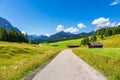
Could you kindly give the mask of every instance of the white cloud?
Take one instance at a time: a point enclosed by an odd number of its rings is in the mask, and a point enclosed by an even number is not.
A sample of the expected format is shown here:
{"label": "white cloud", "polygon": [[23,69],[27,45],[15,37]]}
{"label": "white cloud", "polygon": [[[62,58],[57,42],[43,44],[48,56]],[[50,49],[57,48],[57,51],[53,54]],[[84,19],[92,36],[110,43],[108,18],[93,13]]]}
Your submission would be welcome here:
{"label": "white cloud", "polygon": [[60,25],[57,25],[56,31],[59,32],[64,30],[64,26]]}
{"label": "white cloud", "polygon": [[110,4],[111,6],[116,5],[120,3],[120,0],[116,0],[114,1]]}
{"label": "white cloud", "polygon": [[118,27],[120,24],[119,22],[117,25]]}
{"label": "white cloud", "polygon": [[28,33],[25,31],[24,31],[20,31],[24,34]]}
{"label": "white cloud", "polygon": [[80,23],[76,26],[78,26],[78,28],[83,29],[81,28],[86,28],[86,25],[82,24],[84,23]]}
{"label": "white cloud", "polygon": [[74,27],[70,27],[65,29],[64,26],[60,25],[57,25],[56,31],[58,32],[62,31],[66,32],[75,33],[79,31],[79,29]]}
{"label": "white cloud", "polygon": [[97,30],[98,29],[106,27],[109,27],[111,24],[109,20],[109,18],[105,18],[101,17],[96,19],[92,22],[92,24],[97,26]]}
{"label": "white cloud", "polygon": [[72,27],[68,28],[64,30],[66,32],[75,33],[79,31],[79,29]]}
{"label": "white cloud", "polygon": [[97,30],[98,29],[106,27],[113,27],[119,25],[120,25],[120,23],[116,24],[116,22],[111,23],[109,18],[105,18],[101,17],[97,19],[95,19],[92,23],[92,24],[97,26]]}
{"label": "white cloud", "polygon": [[105,18],[101,17],[97,19],[95,19],[92,23],[93,25],[97,25],[104,24],[108,22],[109,22],[109,18]]}
{"label": "white cloud", "polygon": [[43,34],[46,36],[50,37],[50,34]]}
{"label": "white cloud", "polygon": [[77,27],[75,27],[63,28],[65,27],[61,25],[57,25],[56,31],[58,32],[62,31],[66,32],[75,33],[79,31],[81,29],[86,28],[86,25],[82,23],[77,24]]}

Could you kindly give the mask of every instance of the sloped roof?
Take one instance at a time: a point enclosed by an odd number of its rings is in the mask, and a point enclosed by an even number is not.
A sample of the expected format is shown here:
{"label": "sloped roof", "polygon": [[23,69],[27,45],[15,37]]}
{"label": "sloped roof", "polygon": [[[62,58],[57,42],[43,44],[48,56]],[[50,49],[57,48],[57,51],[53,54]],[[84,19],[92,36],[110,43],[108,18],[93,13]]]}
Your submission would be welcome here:
{"label": "sloped roof", "polygon": [[104,45],[100,42],[89,42],[90,45],[95,46],[102,46]]}

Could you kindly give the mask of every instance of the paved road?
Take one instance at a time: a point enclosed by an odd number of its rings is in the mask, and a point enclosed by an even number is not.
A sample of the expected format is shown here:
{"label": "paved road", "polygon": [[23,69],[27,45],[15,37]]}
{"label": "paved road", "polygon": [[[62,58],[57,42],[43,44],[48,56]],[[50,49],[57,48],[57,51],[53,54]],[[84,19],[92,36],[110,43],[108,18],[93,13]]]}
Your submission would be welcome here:
{"label": "paved road", "polygon": [[108,80],[106,79],[102,76],[102,75],[92,68],[82,60],[78,57],[70,50],[65,50],[63,51],[59,54],[46,66],[36,74],[32,80]]}

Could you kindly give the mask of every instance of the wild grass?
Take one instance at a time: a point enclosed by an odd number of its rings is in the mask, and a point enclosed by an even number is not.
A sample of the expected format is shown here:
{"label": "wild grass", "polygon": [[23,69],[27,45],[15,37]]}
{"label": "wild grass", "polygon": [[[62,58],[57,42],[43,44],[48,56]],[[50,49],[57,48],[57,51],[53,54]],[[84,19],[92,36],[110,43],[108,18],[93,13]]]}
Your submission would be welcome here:
{"label": "wild grass", "polygon": [[106,37],[106,38],[102,40],[97,40],[103,43],[105,48],[120,48],[120,34],[112,36],[109,37]]}
{"label": "wild grass", "polygon": [[105,75],[108,79],[109,80],[120,80],[120,48],[110,48],[96,49],[92,49],[83,48],[79,49],[73,49],[73,52],[81,58],[90,65],[92,66]]}
{"label": "wild grass", "polygon": [[59,53],[62,49],[61,48],[57,49],[59,48],[47,48],[41,47],[38,45],[33,45],[22,43],[14,43],[4,42],[0,42],[0,80],[22,80],[20,79],[29,73],[33,71],[38,67],[40,66],[53,57]]}

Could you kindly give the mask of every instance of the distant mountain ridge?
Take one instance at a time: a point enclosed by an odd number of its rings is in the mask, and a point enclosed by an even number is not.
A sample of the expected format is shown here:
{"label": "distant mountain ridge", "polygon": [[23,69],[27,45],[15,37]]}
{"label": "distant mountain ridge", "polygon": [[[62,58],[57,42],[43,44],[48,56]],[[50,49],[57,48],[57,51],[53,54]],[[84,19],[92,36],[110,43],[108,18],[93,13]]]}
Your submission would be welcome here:
{"label": "distant mountain ridge", "polygon": [[13,26],[12,25],[10,22],[5,19],[1,17],[0,18],[0,27],[1,27],[5,29],[12,30],[16,30],[17,32],[21,32],[19,29]]}
{"label": "distant mountain ridge", "polygon": [[71,36],[75,36],[76,35],[69,32],[66,32],[62,31],[60,32],[59,32],[50,36],[50,38],[54,39],[55,38],[67,37]]}
{"label": "distant mountain ridge", "polygon": [[28,35],[28,39],[33,40],[35,40],[40,41],[38,40],[43,41],[45,40],[46,41],[57,41],[61,40],[74,39],[86,37],[90,35],[92,35],[96,32],[93,31],[88,33],[82,32],[84,33],[75,34],[71,34],[73,33],[67,32],[62,31],[57,33],[56,33],[48,37],[49,36],[43,35],[34,35],[36,34],[32,35]]}
{"label": "distant mountain ridge", "polygon": [[34,35],[28,35],[28,39],[31,40],[48,40],[49,37],[45,35],[38,35],[32,34]]}

